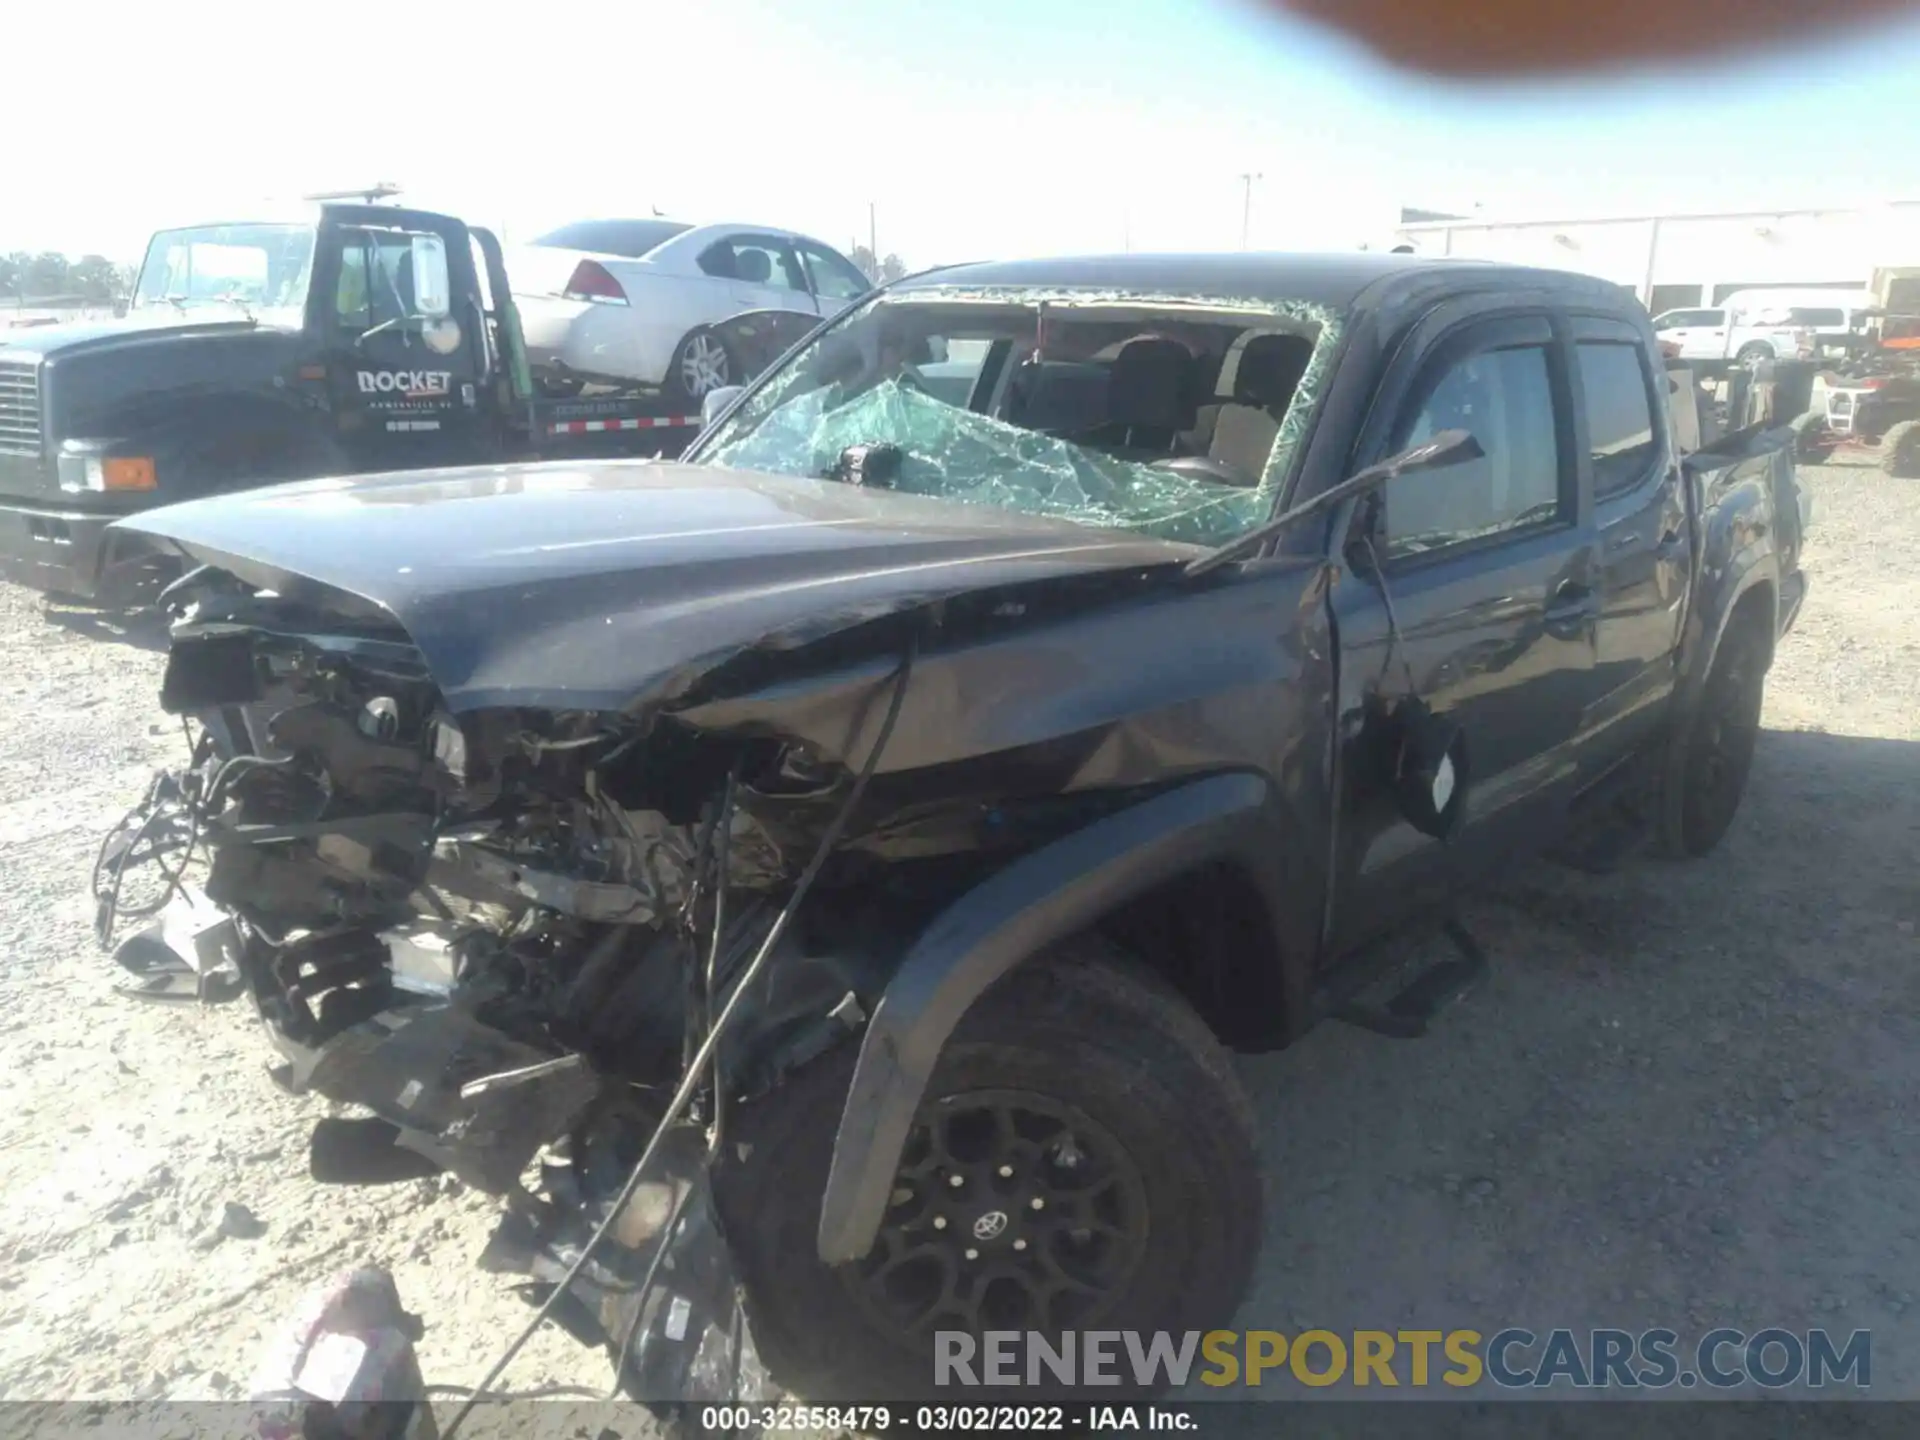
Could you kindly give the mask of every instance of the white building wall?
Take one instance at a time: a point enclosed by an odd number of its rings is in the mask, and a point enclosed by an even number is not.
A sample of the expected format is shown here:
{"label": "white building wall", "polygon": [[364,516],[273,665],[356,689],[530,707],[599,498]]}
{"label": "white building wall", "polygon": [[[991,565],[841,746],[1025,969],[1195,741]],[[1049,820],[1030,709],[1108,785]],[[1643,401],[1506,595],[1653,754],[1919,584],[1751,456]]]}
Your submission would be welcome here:
{"label": "white building wall", "polygon": [[1703,294],[1699,303],[1712,303],[1716,286],[1847,284],[1869,289],[1877,269],[1920,264],[1920,201],[1855,210],[1500,222],[1475,220],[1399,226],[1394,243],[1412,245],[1417,253],[1504,261],[1585,272],[1631,288],[1646,302],[1652,287],[1699,285]]}

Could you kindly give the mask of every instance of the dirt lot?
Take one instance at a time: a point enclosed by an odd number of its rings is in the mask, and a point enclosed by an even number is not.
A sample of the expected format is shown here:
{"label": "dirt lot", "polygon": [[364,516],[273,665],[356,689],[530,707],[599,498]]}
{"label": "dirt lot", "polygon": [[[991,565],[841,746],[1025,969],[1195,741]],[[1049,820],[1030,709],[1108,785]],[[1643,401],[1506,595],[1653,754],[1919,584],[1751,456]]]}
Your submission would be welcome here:
{"label": "dirt lot", "polygon": [[[1395,1042],[1330,1024],[1287,1053],[1243,1065],[1266,1122],[1270,1222],[1243,1326],[1358,1328],[1669,1326],[1688,1338],[1716,1326],[1872,1329],[1874,1392],[1920,1397],[1920,1107],[1920,624],[1920,489],[1864,470],[1808,470],[1817,505],[1811,607],[1778,656],[1748,807],[1721,851],[1688,867],[1639,862],[1607,878],[1526,866],[1466,913],[1494,960],[1494,975],[1422,1042]],[[431,1380],[473,1383],[526,1309],[503,1285],[468,1268],[492,1226],[493,1206],[446,1181],[370,1191],[321,1191],[305,1178],[304,1133],[323,1107],[283,1097],[265,1077],[265,1045],[245,1011],[145,1007],[110,994],[111,967],[91,941],[84,877],[98,838],[180,740],[155,705],[159,642],[0,586],[0,643],[7,682],[0,727],[0,1055],[0,1399],[237,1395],[255,1342],[303,1289],[347,1261],[371,1257],[394,1268],[405,1300],[430,1318],[422,1355]],[[606,1361],[549,1332],[515,1365],[512,1384],[606,1383]],[[209,1230],[230,1201],[258,1218],[255,1239]]]}

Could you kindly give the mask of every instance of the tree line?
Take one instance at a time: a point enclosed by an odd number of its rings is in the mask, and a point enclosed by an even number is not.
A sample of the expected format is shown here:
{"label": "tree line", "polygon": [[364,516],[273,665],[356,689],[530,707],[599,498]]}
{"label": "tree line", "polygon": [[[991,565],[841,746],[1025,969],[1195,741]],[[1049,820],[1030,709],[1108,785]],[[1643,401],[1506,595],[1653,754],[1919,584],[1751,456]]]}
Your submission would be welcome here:
{"label": "tree line", "polygon": [[897,254],[889,253],[882,259],[877,259],[871,249],[864,245],[855,243],[848,253],[848,258],[871,281],[877,284],[899,279],[907,273],[905,264]]}
{"label": "tree line", "polygon": [[54,251],[0,253],[0,299],[22,303],[43,300],[76,300],[90,306],[109,306],[127,299],[138,267],[120,264],[98,254],[86,254],[75,259]]}

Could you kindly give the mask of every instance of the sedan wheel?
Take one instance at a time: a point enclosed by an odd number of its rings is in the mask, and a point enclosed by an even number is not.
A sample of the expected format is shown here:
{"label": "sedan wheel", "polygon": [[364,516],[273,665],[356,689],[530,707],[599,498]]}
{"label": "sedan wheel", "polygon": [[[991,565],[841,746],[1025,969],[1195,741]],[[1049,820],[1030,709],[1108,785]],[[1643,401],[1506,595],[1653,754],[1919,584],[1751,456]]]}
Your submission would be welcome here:
{"label": "sedan wheel", "polygon": [[683,340],[674,358],[669,379],[672,388],[679,397],[692,402],[702,401],[708,393],[733,383],[731,358],[723,342],[709,331],[695,330]]}

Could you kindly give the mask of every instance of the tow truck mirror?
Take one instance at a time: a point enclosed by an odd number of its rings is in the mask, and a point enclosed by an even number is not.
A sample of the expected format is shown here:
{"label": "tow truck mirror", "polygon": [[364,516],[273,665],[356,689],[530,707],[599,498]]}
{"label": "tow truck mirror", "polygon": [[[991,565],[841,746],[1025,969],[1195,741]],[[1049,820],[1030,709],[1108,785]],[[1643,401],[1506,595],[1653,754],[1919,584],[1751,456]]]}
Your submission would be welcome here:
{"label": "tow truck mirror", "polygon": [[704,396],[701,406],[701,423],[703,428],[711,425],[717,418],[745,389],[741,386],[723,386],[711,390]]}
{"label": "tow truck mirror", "polygon": [[410,262],[416,312],[419,316],[432,320],[445,319],[451,312],[450,278],[445,243],[439,235],[425,234],[412,236],[410,248]]}

